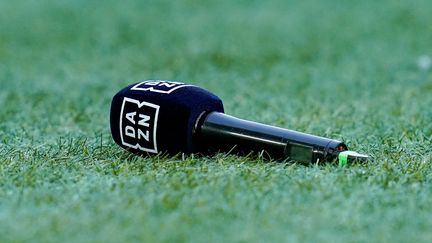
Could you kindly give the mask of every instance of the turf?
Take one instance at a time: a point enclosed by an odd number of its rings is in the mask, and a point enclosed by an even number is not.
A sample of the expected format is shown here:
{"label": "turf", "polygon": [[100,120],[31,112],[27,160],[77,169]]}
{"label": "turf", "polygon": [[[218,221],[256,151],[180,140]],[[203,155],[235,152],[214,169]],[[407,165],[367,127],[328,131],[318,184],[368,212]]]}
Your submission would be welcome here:
{"label": "turf", "polygon": [[[429,62],[432,52],[431,1],[255,1],[74,1],[0,1],[0,242],[134,242],[415,242],[430,242],[432,235],[432,72]],[[240,117],[328,137],[345,140],[352,149],[371,155],[369,163],[340,168],[333,164],[308,166],[263,161],[259,158],[220,154],[213,157],[198,157],[193,155],[138,157],[128,154],[114,144],[110,137],[108,115],[111,96],[129,83],[151,78],[187,81],[213,91],[223,99],[227,113]]]}

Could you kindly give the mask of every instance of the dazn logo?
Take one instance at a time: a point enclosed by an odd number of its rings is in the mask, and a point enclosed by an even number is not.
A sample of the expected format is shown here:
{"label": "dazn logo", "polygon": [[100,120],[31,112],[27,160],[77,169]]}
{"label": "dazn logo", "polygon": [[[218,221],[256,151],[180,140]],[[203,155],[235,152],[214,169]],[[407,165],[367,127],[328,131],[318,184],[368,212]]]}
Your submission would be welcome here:
{"label": "dazn logo", "polygon": [[157,120],[160,106],[150,103],[137,100],[131,98],[125,97],[122,104],[120,115],[120,135],[122,144],[125,146],[147,152],[156,153],[158,152],[157,147],[156,128],[157,130]]}
{"label": "dazn logo", "polygon": [[172,81],[154,80],[147,80],[134,85],[131,89],[131,90],[135,90],[151,92],[159,93],[164,94],[169,94],[175,90],[179,89],[180,88],[189,86],[193,86],[194,85],[190,85],[179,82]]}

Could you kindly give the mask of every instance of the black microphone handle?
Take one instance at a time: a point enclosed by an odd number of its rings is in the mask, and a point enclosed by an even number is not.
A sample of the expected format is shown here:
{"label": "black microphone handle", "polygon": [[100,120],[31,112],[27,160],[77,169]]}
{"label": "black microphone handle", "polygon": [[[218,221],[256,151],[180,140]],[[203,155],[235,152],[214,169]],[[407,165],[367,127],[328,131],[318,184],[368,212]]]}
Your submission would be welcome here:
{"label": "black microphone handle", "polygon": [[271,159],[283,160],[287,159],[303,163],[316,163],[336,160],[339,153],[347,150],[347,146],[340,141],[299,132],[245,120],[217,112],[211,112],[201,116],[196,125],[194,134],[194,138],[201,150],[208,151],[234,151],[238,153],[247,154],[251,152],[259,152],[264,151],[263,155]]}

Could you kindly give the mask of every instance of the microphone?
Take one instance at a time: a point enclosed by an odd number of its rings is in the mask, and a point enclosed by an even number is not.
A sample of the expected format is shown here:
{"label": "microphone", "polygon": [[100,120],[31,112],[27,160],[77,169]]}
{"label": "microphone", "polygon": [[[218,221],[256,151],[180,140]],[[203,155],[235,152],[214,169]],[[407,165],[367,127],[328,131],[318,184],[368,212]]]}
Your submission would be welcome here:
{"label": "microphone", "polygon": [[350,151],[347,146],[340,141],[236,118],[225,114],[223,104],[220,98],[206,90],[196,86],[175,81],[155,80],[147,80],[132,84],[119,91],[112,99],[110,114],[110,126],[113,139],[121,147],[131,152],[139,155],[156,154],[162,152],[170,154],[187,153],[200,153],[204,154],[216,152],[234,152],[240,154],[260,153],[265,157],[273,160],[292,161],[303,163],[318,163],[338,161],[341,166],[353,161],[365,161],[369,156]]}

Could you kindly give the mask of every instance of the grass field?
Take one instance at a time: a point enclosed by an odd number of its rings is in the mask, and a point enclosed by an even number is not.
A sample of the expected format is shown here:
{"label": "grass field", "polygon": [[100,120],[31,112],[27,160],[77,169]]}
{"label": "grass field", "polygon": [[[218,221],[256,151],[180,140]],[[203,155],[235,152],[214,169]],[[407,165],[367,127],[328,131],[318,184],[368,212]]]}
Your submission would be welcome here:
{"label": "grass field", "polygon": [[[430,242],[432,238],[432,71],[430,60],[432,53],[432,4],[429,0],[417,1],[236,1],[84,1],[25,0],[0,2],[0,242],[225,242]],[[109,108],[111,97],[124,86],[143,79],[183,80],[207,88],[222,98],[227,113],[239,117],[346,141],[353,150],[369,154],[372,158],[368,163],[340,168],[336,165],[306,166],[296,164],[268,163],[259,159],[223,154],[201,158],[194,156],[136,158],[121,149],[111,140],[109,128]]]}

